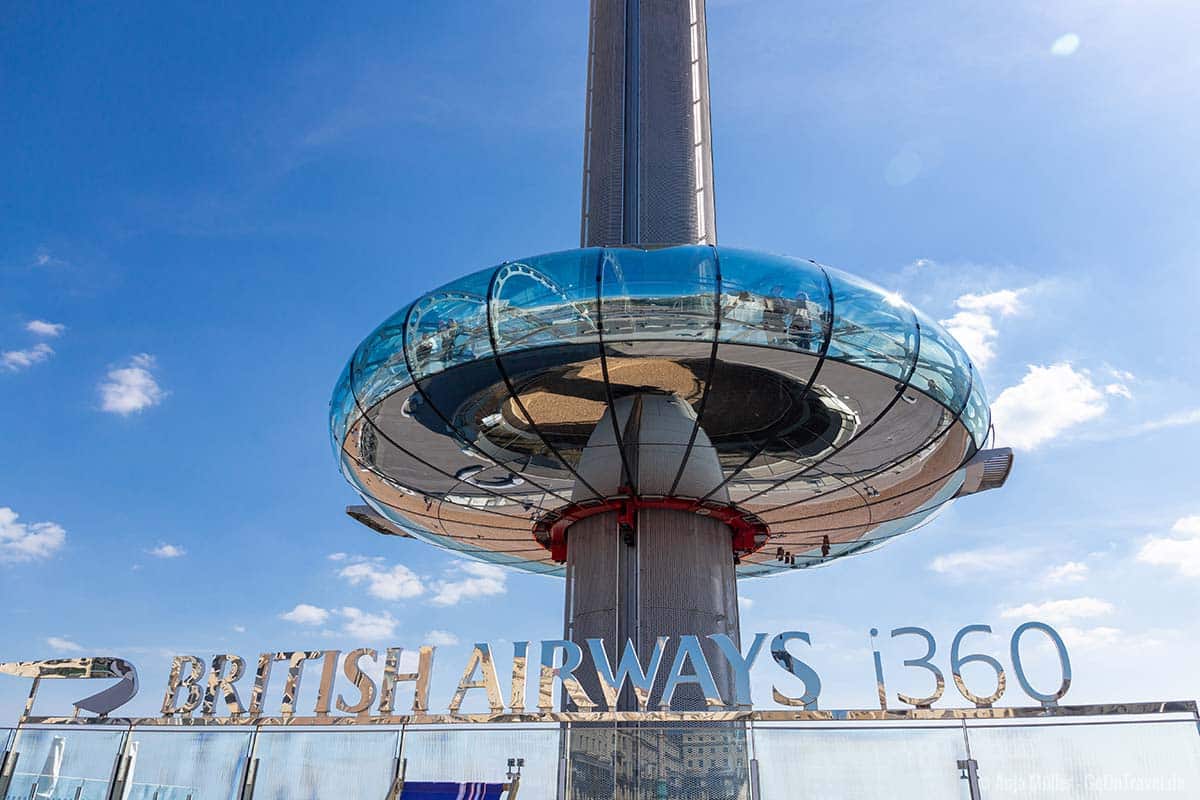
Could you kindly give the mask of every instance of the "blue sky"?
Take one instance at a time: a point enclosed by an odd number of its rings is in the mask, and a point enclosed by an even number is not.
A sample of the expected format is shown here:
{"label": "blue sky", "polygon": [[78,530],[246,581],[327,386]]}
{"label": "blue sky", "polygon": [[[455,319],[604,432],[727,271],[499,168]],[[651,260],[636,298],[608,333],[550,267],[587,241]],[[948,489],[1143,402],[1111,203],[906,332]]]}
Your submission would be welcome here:
{"label": "blue sky", "polygon": [[[137,661],[145,688],[132,709],[154,712],[171,655],[416,644],[442,640],[434,701],[447,700],[472,642],[555,638],[561,630],[559,581],[470,566],[423,544],[380,538],[341,515],[354,495],[337,475],[326,437],[327,396],[347,355],[376,323],[417,294],[485,264],[577,244],[587,4],[555,3],[263,4],[234,10],[166,3],[140,8],[10,6],[0,34],[0,661],[105,652]],[[927,4],[711,2],[708,23],[720,241],[812,258],[870,277],[950,325],[985,370],[1000,440],[1019,450],[1008,486],[957,504],[934,524],[875,553],[815,571],[743,583],[743,631],[810,630],[826,706],[869,707],[875,702],[867,629],[925,624],[938,635],[942,668],[953,632],[970,622],[994,625],[993,651],[1007,663],[1007,634],[1022,620],[1043,617],[1064,631],[1076,670],[1069,701],[1193,698],[1200,576],[1200,507],[1193,455],[1200,446],[1200,358],[1197,354],[1200,232],[1200,51],[1194,45],[1200,10],[1194,3]],[[925,685],[898,662],[917,654],[894,643],[884,652],[892,688],[919,694]],[[0,681],[0,723],[17,718],[25,683]]]}

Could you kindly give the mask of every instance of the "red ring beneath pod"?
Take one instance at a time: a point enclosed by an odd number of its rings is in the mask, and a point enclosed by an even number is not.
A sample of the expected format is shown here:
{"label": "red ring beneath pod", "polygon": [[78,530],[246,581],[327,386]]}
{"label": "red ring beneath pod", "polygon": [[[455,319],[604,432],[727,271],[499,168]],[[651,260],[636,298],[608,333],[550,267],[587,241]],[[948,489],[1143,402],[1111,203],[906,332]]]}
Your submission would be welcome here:
{"label": "red ring beneath pod", "polygon": [[743,511],[732,505],[686,498],[659,496],[635,496],[626,487],[622,487],[623,494],[605,498],[575,502],[545,514],[535,523],[533,532],[535,541],[550,552],[553,560],[564,564],[567,559],[566,531],[575,522],[594,515],[611,511],[618,512],[618,524],[633,525],[636,512],[642,509],[666,509],[694,513],[715,518],[724,523],[732,530],[732,553],[740,557],[761,549],[768,541],[769,531],[768,525],[755,515]]}

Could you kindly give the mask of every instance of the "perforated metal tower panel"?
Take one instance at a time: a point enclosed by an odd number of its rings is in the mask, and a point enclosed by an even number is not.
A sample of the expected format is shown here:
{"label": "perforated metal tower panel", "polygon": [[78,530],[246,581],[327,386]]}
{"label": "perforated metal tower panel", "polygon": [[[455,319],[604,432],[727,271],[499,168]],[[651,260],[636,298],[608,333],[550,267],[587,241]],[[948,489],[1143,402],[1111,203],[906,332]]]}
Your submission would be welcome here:
{"label": "perforated metal tower panel", "polygon": [[703,0],[591,0],[581,236],[581,245],[716,243],[705,11]]}

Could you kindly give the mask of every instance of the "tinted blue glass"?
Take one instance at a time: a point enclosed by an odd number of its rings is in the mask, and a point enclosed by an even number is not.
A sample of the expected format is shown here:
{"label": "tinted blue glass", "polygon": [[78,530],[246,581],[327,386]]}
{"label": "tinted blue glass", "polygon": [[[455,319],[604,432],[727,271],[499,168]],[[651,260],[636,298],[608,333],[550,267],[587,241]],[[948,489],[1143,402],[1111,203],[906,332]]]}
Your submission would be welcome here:
{"label": "tinted blue glass", "polygon": [[257,800],[342,800],[349,798],[384,798],[393,782],[398,735],[395,731],[331,732],[285,732],[265,731],[260,734],[256,754],[259,760],[254,796]]}
{"label": "tinted blue glass", "polygon": [[834,291],[834,316],[832,338],[828,355],[902,379],[909,373],[916,353],[916,333],[915,316],[911,307],[901,299],[868,282],[834,269],[826,268]]}
{"label": "tinted blue glass", "polygon": [[944,330],[936,321],[919,311],[914,310],[920,326],[920,350],[916,370],[910,383],[910,387],[923,391],[941,402],[954,413],[958,412],[966,402],[969,389],[970,362],[965,352],[953,337]]}
{"label": "tinted blue glass", "polygon": [[25,729],[17,734],[13,749],[20,754],[15,774],[9,788],[9,797],[24,799],[33,796],[40,798],[77,798],[81,800],[105,800],[123,735],[121,731],[102,731]]}
{"label": "tinted blue glass", "polygon": [[412,370],[417,378],[429,376],[454,365],[492,356],[487,319],[487,295],[495,268],[490,268],[469,275],[433,291],[414,303],[406,325],[406,346]]}
{"label": "tinted blue glass", "polygon": [[967,406],[962,416],[962,420],[970,431],[977,447],[982,447],[987,437],[991,422],[990,411],[987,401],[986,392],[980,375],[976,371],[973,375],[973,385]]}
{"label": "tinted blue glass", "polygon": [[361,343],[352,357],[353,373],[352,389],[363,410],[369,409],[379,400],[411,382],[403,348],[403,324],[410,308],[406,305],[390,317]]}
{"label": "tinted blue glass", "polygon": [[821,268],[811,262],[730,248],[719,248],[722,285],[720,340],[729,342],[769,345],[814,353],[820,352],[824,344],[829,314],[828,285]]}
{"label": "tinted blue glass", "polygon": [[597,247],[551,254],[508,263],[498,269],[491,300],[493,324],[498,350],[502,353],[566,343],[595,342],[598,338],[596,319],[596,272],[601,252]]}
{"label": "tinted blue glass", "polygon": [[346,430],[356,411],[355,399],[350,386],[349,361],[337,380],[330,403],[330,433],[335,454],[339,452],[345,437]]}
{"label": "tinted blue glass", "polygon": [[605,341],[673,339],[711,341],[715,333],[714,303],[716,267],[712,249],[704,246],[684,246],[652,251],[610,248],[605,250],[601,271],[602,309]]}
{"label": "tinted blue glass", "polygon": [[132,738],[138,752],[132,764],[130,792],[123,800],[225,800],[235,796],[243,774],[251,735],[245,732],[146,730],[134,730]]}

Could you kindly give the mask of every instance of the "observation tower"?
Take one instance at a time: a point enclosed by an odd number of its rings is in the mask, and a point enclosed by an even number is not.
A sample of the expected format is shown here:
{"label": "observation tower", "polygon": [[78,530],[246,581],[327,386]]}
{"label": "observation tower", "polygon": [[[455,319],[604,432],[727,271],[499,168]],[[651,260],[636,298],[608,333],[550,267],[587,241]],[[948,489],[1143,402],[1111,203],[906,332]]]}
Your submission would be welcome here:
{"label": "observation tower", "polygon": [[[591,12],[580,249],[503,261],[428,292],[387,318],[356,348],[335,387],[330,430],[342,473],[366,502],[347,511],[381,533],[412,537],[472,558],[565,578],[564,638],[581,644],[599,637],[614,660],[631,639],[644,661],[659,636],[726,634],[739,642],[736,581],[814,567],[871,550],[926,523],[958,497],[1003,485],[1012,464],[1011,450],[986,450],[991,418],[983,383],[964,350],[939,324],[900,298],[856,277],[813,261],[717,246],[703,0],[593,0]],[[697,709],[711,703],[695,685],[676,692],[672,708]],[[733,705],[730,674],[715,679],[726,704]],[[709,665],[724,663],[712,642],[705,642]]]}

